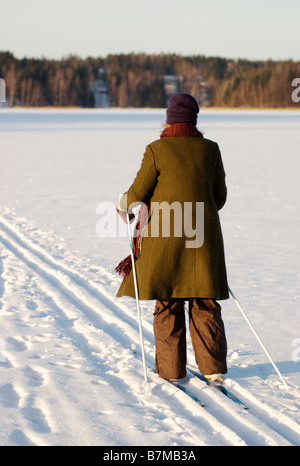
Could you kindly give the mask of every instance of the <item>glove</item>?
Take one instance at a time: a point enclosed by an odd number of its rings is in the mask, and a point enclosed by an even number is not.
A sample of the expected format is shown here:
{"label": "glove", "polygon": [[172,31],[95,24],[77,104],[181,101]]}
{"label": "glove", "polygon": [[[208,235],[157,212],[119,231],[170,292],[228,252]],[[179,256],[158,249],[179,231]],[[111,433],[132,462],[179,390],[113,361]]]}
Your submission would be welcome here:
{"label": "glove", "polygon": [[[127,212],[120,209],[120,208],[119,204],[116,208],[117,211],[120,216],[125,223],[127,224]],[[134,219],[135,215],[133,213],[129,213],[129,218],[130,224],[133,219]]]}

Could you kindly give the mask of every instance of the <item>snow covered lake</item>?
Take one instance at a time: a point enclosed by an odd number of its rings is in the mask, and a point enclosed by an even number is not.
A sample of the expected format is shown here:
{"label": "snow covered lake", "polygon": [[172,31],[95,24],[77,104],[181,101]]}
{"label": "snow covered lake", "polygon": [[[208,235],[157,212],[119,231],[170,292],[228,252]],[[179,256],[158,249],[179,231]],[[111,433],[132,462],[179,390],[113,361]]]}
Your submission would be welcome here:
{"label": "snow covered lake", "polygon": [[[220,445],[300,445],[300,389],[286,390],[232,299],[223,303],[223,314],[229,346],[227,384],[250,408],[246,411],[198,380],[187,377],[185,384],[205,401],[205,408],[198,406],[177,389],[150,372],[148,387],[144,388],[135,301],[129,298],[115,299],[120,280],[113,270],[119,261],[129,254],[127,237],[98,237],[96,227],[99,217],[97,206],[104,201],[117,204],[119,197],[130,185],[138,169],[146,144],[159,138],[165,110],[0,109],[0,413],[0,445],[132,445],[177,446]],[[233,290],[287,382],[294,386],[300,387],[300,333],[299,316],[300,294],[300,186],[300,111],[220,111],[204,109],[199,113],[198,128],[210,139],[217,141],[221,150],[227,178],[228,200],[221,212],[229,281]],[[154,302],[141,302],[146,356],[150,363],[154,360],[152,325]],[[194,366],[193,353],[189,342],[188,361]]]}

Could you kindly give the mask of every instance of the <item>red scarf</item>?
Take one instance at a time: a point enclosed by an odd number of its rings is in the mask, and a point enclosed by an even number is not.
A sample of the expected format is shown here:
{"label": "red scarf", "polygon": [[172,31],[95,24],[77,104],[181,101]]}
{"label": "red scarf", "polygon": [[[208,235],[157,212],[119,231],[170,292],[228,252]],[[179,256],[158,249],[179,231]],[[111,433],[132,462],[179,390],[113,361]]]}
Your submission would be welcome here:
{"label": "red scarf", "polygon": [[[191,137],[199,137],[203,138],[203,134],[197,129],[195,125],[188,123],[179,123],[172,125],[168,126],[161,132],[160,138],[169,137],[178,137],[182,136]],[[134,233],[134,237],[132,240],[132,245],[134,257],[135,262],[140,256],[141,250],[142,234],[147,221],[148,215],[148,207],[143,204],[139,211]],[[119,263],[115,270],[119,274],[126,280],[132,268],[132,264],[131,255],[129,255]]]}
{"label": "red scarf", "polygon": [[190,137],[199,137],[203,138],[203,134],[198,130],[196,126],[190,123],[179,123],[168,126],[166,126],[164,130],[162,132],[160,136],[160,138],[169,137],[179,137],[183,136]]}

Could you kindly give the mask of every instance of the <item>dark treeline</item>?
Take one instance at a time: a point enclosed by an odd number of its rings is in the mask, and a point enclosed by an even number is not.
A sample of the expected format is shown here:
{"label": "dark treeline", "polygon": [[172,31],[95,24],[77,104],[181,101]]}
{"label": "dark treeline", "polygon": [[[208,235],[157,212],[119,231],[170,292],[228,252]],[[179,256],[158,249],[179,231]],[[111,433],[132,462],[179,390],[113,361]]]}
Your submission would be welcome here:
{"label": "dark treeline", "polygon": [[90,57],[83,59],[76,56],[71,56],[58,60],[28,58],[18,59],[9,52],[0,52],[0,77],[4,79],[6,84],[6,97],[8,106],[64,106],[97,107],[165,107],[170,96],[177,92],[188,92],[195,96],[202,105],[222,107],[245,107],[272,108],[298,106],[291,99],[292,88],[291,84],[293,79],[300,76],[300,62],[289,61],[263,61],[235,60],[218,57],[193,56],[187,57],[174,54],[149,55],[143,54],[129,54],[109,55],[105,58],[96,58]]}

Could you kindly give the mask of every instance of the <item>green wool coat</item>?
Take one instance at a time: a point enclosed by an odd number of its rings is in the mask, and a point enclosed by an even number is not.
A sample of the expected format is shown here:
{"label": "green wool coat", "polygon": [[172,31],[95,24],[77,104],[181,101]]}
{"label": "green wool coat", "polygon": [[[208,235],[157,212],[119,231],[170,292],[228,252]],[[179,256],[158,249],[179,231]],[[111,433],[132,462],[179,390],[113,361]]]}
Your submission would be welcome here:
{"label": "green wool coat", "polygon": [[[140,256],[136,262],[139,296],[140,300],[168,300],[172,298],[212,298],[221,300],[229,298],[222,234],[218,212],[225,204],[227,193],[224,168],[218,144],[205,138],[180,136],[182,137],[165,137],[150,144],[146,148],[140,168],[130,188],[121,198],[120,207],[129,210],[133,203],[144,203],[150,206],[148,227],[143,236]],[[132,270],[127,278],[123,280],[116,296],[135,296]],[[162,210],[162,205],[176,207],[176,214],[173,208]],[[166,221],[166,216],[169,219],[163,228],[162,223]],[[204,229],[204,238],[200,237]],[[157,224],[158,217],[160,221],[158,228]]]}

